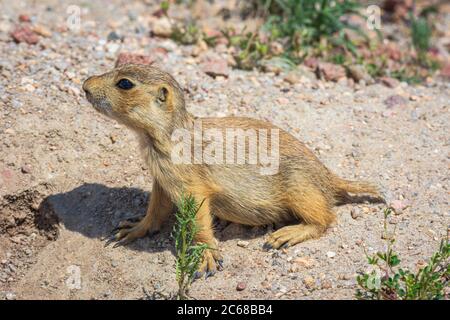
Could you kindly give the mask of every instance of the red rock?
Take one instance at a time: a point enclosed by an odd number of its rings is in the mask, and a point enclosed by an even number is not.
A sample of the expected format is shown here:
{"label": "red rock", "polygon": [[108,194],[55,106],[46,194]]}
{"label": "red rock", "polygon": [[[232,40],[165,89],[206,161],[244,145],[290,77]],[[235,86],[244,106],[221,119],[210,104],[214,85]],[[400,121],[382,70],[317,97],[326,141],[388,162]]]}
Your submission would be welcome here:
{"label": "red rock", "polygon": [[134,64],[151,65],[154,61],[150,56],[146,55],[129,53],[120,53],[118,56],[115,66],[117,67],[121,66],[125,64],[130,64],[128,63]]}
{"label": "red rock", "polygon": [[31,20],[29,16],[25,14],[20,14],[19,17],[19,21],[22,22],[31,22]]}
{"label": "red rock", "polygon": [[324,62],[322,62],[318,64],[317,69],[319,76],[328,81],[336,81],[346,76],[346,72],[344,68],[341,66],[330,63]]}
{"label": "red rock", "polygon": [[246,289],[246,283],[241,281],[242,282],[238,282],[236,288],[237,291],[242,291]]}
{"label": "red rock", "polygon": [[409,12],[414,8],[413,1],[414,0],[385,0],[382,4],[382,8],[387,12],[391,14],[394,20],[398,20],[406,18]]}
{"label": "red rock", "polygon": [[219,59],[214,59],[208,60],[202,63],[201,66],[202,71],[209,75],[210,76],[216,78],[214,77],[221,76],[228,77],[229,75],[230,70],[229,70],[227,61],[224,59],[217,58]]}
{"label": "red rock", "polygon": [[313,58],[308,58],[306,59],[305,59],[303,64],[308,67],[314,70],[317,68],[319,61],[317,59]]}
{"label": "red rock", "polygon": [[440,76],[445,78],[449,80],[450,80],[450,64],[445,64],[447,65],[444,65],[442,69],[440,71]]}
{"label": "red rock", "polygon": [[383,77],[381,78],[380,79],[381,83],[382,83],[388,87],[390,88],[394,88],[398,86],[400,82],[396,79],[388,77]]}
{"label": "red rock", "polygon": [[29,26],[23,25],[19,26],[16,26],[14,30],[10,33],[12,37],[16,43],[25,42],[28,44],[37,44],[39,41],[39,37]]}
{"label": "red rock", "polygon": [[152,15],[158,18],[160,18],[167,14],[167,10],[166,10],[162,8],[161,8],[157,10],[152,13]]}

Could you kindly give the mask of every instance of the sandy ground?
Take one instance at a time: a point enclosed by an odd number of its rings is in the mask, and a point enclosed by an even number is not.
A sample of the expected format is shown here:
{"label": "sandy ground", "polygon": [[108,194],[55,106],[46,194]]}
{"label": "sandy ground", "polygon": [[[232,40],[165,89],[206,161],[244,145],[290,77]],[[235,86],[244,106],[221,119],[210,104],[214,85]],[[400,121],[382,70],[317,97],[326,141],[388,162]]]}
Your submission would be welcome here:
{"label": "sandy ground", "polygon": [[[68,6],[78,1],[16,1],[0,8],[0,299],[137,299],[155,298],[173,293],[176,289],[171,221],[158,236],[143,238],[125,247],[105,247],[101,239],[124,218],[145,213],[146,203],[151,191],[152,178],[140,156],[135,136],[125,128],[98,114],[85,100],[81,91],[81,83],[87,76],[112,69],[119,51],[149,54],[185,88],[189,111],[199,116],[243,115],[271,121],[307,144],[330,169],[345,178],[369,180],[381,186],[388,202],[404,207],[388,224],[396,228],[397,240],[395,245],[404,265],[414,269],[417,262],[430,256],[449,227],[449,83],[435,79],[426,85],[412,86],[403,83],[393,89],[379,84],[350,86],[345,83],[323,82],[307,73],[294,85],[284,81],[284,75],[232,70],[227,78],[211,78],[202,71],[198,64],[200,57],[192,57],[192,46],[179,46],[170,40],[149,37],[145,16],[152,12],[143,2],[111,1],[82,6],[82,27],[79,32],[64,30]],[[335,208],[339,221],[319,239],[305,242],[287,250],[264,252],[261,247],[273,227],[252,228],[216,221],[217,234],[226,268],[211,278],[196,281],[190,292],[199,299],[353,299],[356,287],[356,274],[367,269],[363,247],[370,253],[383,250],[385,243],[381,238],[384,205],[354,204]],[[48,37],[40,37],[38,45],[15,44],[8,34],[21,12],[30,15],[33,23],[44,25],[52,34]],[[106,41],[107,35],[114,30],[125,39],[122,44]],[[236,291],[237,282],[245,282],[246,290]],[[388,107],[385,100],[389,98],[401,102]],[[236,244],[244,240],[244,248]]]}

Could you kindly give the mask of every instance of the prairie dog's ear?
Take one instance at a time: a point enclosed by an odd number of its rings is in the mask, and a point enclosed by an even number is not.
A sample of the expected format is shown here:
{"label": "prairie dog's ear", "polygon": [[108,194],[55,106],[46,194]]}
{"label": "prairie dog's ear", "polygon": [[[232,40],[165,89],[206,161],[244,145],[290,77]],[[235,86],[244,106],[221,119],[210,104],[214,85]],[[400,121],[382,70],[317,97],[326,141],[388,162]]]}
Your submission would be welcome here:
{"label": "prairie dog's ear", "polygon": [[167,101],[169,93],[169,90],[164,86],[162,86],[158,89],[157,98],[160,103],[165,103]]}

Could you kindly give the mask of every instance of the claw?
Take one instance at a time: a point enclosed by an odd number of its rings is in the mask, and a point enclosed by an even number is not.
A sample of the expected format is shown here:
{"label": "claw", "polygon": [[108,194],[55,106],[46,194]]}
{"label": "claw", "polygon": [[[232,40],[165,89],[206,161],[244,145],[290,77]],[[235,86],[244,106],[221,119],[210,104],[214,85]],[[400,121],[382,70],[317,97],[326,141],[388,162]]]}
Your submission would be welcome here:
{"label": "claw", "polygon": [[120,246],[124,246],[131,242],[132,241],[128,240],[126,237],[116,242],[113,246],[113,248],[116,248]]}
{"label": "claw", "polygon": [[215,275],[216,272],[212,270],[208,271],[205,273],[205,279],[206,279]]}
{"label": "claw", "polygon": [[114,234],[104,238],[103,241],[106,241],[104,245],[104,247],[107,247],[108,246],[115,241],[116,241],[116,235]]}
{"label": "claw", "polygon": [[268,251],[274,248],[273,247],[273,246],[267,242],[265,244],[264,242],[263,248],[262,246],[263,250]]}
{"label": "claw", "polygon": [[281,249],[286,249],[290,246],[288,242],[287,242],[281,246]]}
{"label": "claw", "polygon": [[200,279],[203,275],[203,272],[197,271],[194,273],[194,280]]}
{"label": "claw", "polygon": [[223,260],[221,259],[216,261],[218,262],[217,263],[219,268],[218,268],[221,272],[223,269]]}

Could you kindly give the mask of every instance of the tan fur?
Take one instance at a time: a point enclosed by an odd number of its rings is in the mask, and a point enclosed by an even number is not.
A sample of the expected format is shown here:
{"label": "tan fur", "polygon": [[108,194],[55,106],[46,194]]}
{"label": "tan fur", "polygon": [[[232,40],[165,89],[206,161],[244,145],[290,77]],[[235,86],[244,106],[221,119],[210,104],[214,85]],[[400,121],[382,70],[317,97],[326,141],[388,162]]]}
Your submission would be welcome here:
{"label": "tan fur", "polygon": [[[212,216],[238,223],[256,226],[274,223],[297,221],[301,224],[281,228],[271,235],[267,243],[269,247],[277,248],[320,236],[335,219],[332,206],[349,197],[348,193],[366,193],[381,199],[377,189],[368,183],[343,180],[329,171],[305,145],[280,128],[279,145],[280,161],[278,174],[261,176],[256,165],[245,164],[239,165],[174,164],[170,157],[173,144],[170,136],[176,128],[186,128],[192,133],[195,118],[186,110],[182,89],[170,75],[152,66],[126,65],[105,74],[87,79],[83,85],[89,100],[97,110],[126,125],[138,134],[142,151],[155,181],[147,215],[139,224],[123,223],[115,239],[127,242],[143,235],[147,231],[157,231],[171,210],[171,203],[175,203],[183,192],[193,194],[199,202],[205,200],[196,218],[201,229],[196,240],[207,244],[213,249],[206,253],[201,270],[215,271],[216,261],[220,259],[212,227]],[[203,128],[273,129],[278,128],[268,122],[247,118],[227,117],[223,118],[202,118]],[[123,90],[116,87],[116,82],[125,77],[136,85],[130,90]],[[167,89],[167,95],[163,100],[159,99],[163,88]]]}

